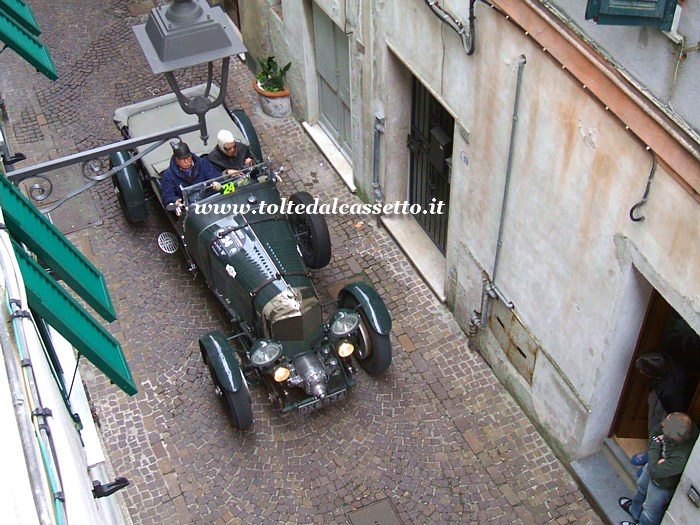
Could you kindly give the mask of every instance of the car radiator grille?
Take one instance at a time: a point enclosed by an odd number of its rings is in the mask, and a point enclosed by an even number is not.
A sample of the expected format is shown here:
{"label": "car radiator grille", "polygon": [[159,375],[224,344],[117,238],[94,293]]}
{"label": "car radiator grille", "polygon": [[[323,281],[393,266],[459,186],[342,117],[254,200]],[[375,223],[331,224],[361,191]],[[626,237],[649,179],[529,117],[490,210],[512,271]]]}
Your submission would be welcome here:
{"label": "car radiator grille", "polygon": [[322,323],[322,317],[320,305],[307,311],[304,315],[280,320],[274,323],[272,331],[276,340],[283,341],[303,341],[313,336]]}

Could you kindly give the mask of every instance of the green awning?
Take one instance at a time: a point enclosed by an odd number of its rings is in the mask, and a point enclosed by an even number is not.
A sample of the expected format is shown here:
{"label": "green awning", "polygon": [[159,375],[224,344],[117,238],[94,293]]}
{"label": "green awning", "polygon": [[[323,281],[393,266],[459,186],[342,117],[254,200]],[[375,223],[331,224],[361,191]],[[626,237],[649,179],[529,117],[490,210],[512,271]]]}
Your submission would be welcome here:
{"label": "green awning", "polygon": [[0,0],[0,10],[4,11],[7,15],[11,17],[33,35],[38,36],[41,32],[39,26],[36,21],[30,8],[23,0]]}
{"label": "green awning", "polygon": [[57,80],[58,76],[48,50],[45,45],[34,36],[21,24],[12,16],[8,15],[7,11],[0,9],[0,40],[6,44],[48,78],[52,80]]}
{"label": "green awning", "polygon": [[119,342],[89,314],[20,246],[13,240],[13,245],[24,281],[30,308],[43,318],[69,341],[75,348],[98,368],[115,384],[129,395],[135,395],[137,389]]}
{"label": "green awning", "polygon": [[0,176],[0,205],[3,209],[8,229],[13,238],[23,243],[46,264],[91,307],[108,322],[114,321],[116,316],[103,275],[49,220],[45,218],[29,200],[5,176]]}

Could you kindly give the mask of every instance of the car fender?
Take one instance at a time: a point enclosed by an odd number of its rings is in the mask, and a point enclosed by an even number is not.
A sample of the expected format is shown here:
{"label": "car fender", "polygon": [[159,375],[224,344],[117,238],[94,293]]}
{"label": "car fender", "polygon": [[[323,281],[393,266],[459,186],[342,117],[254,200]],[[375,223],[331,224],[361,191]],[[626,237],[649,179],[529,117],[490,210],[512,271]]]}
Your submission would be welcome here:
{"label": "car fender", "polygon": [[247,140],[249,149],[253,156],[256,164],[262,162],[263,158],[258,136],[257,133],[245,111],[241,110],[232,110],[231,115]]}
{"label": "car fender", "polygon": [[[129,221],[136,223],[144,221],[147,216],[147,207],[144,192],[136,165],[133,163],[117,171],[113,178],[114,184],[120,193],[125,206],[125,213]],[[130,154],[126,151],[120,151],[109,154],[109,158],[111,167],[118,166],[124,163],[130,159]]]}
{"label": "car fender", "polygon": [[342,303],[343,298],[350,295],[356,299],[364,311],[368,321],[376,332],[383,335],[388,335],[391,330],[392,322],[390,314],[383,300],[372,286],[362,280],[345,285],[338,294],[338,299]]}
{"label": "car fender", "polygon": [[226,336],[221,331],[213,331],[199,338],[200,350],[205,361],[216,376],[219,386],[223,389],[235,392],[244,387],[244,380],[238,359],[228,343]]}

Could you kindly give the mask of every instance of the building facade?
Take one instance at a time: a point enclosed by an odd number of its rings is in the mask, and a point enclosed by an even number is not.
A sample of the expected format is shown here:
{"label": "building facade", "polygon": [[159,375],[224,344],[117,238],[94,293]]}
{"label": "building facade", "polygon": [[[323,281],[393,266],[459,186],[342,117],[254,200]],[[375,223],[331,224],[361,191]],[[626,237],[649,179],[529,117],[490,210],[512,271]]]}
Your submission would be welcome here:
{"label": "building facade", "polygon": [[[323,135],[324,150],[348,179],[348,185],[369,202],[407,201],[429,209],[430,203],[443,202],[445,214],[385,215],[382,220],[439,296],[444,299],[471,340],[563,458],[576,461],[600,450],[606,438],[644,439],[646,431],[646,384],[632,366],[639,352],[664,351],[683,364],[688,374],[689,412],[700,423],[700,104],[696,91],[700,81],[700,5],[696,2],[653,2],[667,20],[652,24],[626,12],[611,22],[600,2],[511,0],[489,2],[406,0],[239,0],[238,7],[243,38],[253,57],[275,55],[280,63],[292,62],[288,82],[293,95],[293,110],[312,133]],[[668,514],[676,520],[700,513],[685,494],[691,485],[700,486],[700,451],[697,446]]]}

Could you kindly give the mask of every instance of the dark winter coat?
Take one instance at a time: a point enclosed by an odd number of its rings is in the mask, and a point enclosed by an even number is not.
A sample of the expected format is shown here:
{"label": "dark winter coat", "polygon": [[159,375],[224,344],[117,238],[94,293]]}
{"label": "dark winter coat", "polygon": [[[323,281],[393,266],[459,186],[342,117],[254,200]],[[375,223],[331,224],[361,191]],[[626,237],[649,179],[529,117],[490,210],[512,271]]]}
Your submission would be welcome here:
{"label": "dark winter coat", "polygon": [[[672,490],[676,488],[687,463],[698,435],[698,430],[694,424],[691,438],[684,441],[676,441],[666,438],[661,441],[656,440],[655,436],[662,434],[662,429],[660,424],[652,430],[650,438],[650,444],[648,454],[648,466],[651,479],[655,484],[664,489]],[[665,448],[665,460],[660,464],[658,463],[661,458]]]}
{"label": "dark winter coat", "polygon": [[213,149],[207,156],[208,160],[221,171],[228,170],[228,169],[241,170],[245,167],[245,161],[248,157],[252,159],[252,155],[247,145],[236,141],[236,154],[232,157],[226,155],[220,150],[218,146]]}
{"label": "dark winter coat", "polygon": [[170,204],[183,197],[181,187],[185,187],[215,178],[221,175],[219,171],[206,159],[193,154],[193,166],[188,173],[177,166],[174,158],[171,158],[170,164],[167,170],[163,174],[160,182],[162,199],[165,205]]}

